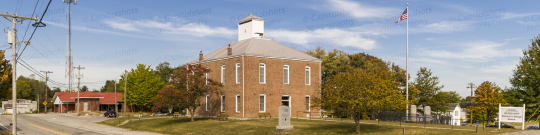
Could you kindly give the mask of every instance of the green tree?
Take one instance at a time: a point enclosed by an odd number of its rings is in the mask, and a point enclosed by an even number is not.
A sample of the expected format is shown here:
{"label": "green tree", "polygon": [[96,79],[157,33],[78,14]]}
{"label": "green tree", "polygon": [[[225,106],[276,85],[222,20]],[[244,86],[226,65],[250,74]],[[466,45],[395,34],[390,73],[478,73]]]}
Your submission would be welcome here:
{"label": "green tree", "polygon": [[114,80],[106,80],[105,85],[101,87],[100,92],[114,92],[115,88],[115,84]]}
{"label": "green tree", "polygon": [[[180,97],[181,95],[181,100],[182,106],[187,107],[191,115],[191,121],[194,121],[194,116],[196,108],[200,106],[201,104],[200,98],[208,94],[215,93],[222,93],[221,90],[222,84],[215,81],[209,78],[206,78],[205,74],[210,72],[210,69],[205,68],[200,65],[186,65],[187,68],[180,68],[171,78],[171,84],[174,89],[178,90]],[[208,83],[205,81],[208,80]]]}
{"label": "green tree", "polygon": [[[510,105],[518,106],[522,106],[522,104],[526,104],[526,106],[536,106],[537,109],[540,106],[540,83],[537,81],[540,80],[540,36],[536,36],[531,41],[531,45],[526,49],[522,51],[524,57],[521,57],[517,66],[513,71],[513,75],[510,79],[510,83],[512,84],[512,88],[505,90],[505,94],[507,94],[506,99]],[[527,109],[526,113],[529,117],[538,115],[538,111],[535,115],[533,113],[536,109]],[[519,100],[522,99],[522,101]]]}
{"label": "green tree", "polygon": [[166,84],[168,84],[170,80],[170,78],[176,68],[172,68],[168,62],[162,62],[164,63],[160,63],[157,67],[156,65],[155,71],[157,75],[158,74],[165,83]]}
{"label": "green tree", "polygon": [[429,106],[433,108],[434,112],[438,112],[436,111],[442,112],[446,110],[445,105],[447,104],[444,102],[438,101],[436,96],[439,91],[444,87],[444,85],[440,86],[437,85],[439,85],[439,81],[437,76],[432,76],[432,73],[430,69],[429,70],[425,67],[421,67],[417,74],[417,78],[412,82],[413,87],[418,90],[416,94],[414,91],[410,91],[410,93],[413,92],[412,95],[415,95],[414,100],[416,100],[415,103],[419,106]]}
{"label": "green tree", "polygon": [[457,92],[453,91],[441,91],[437,92],[437,93],[435,97],[437,98],[438,102],[439,101],[447,103],[461,103],[461,98],[462,98]]}
{"label": "green tree", "polygon": [[[386,68],[367,64],[362,68],[352,68],[347,70],[347,72],[342,72],[335,75],[321,86],[325,91],[326,94],[324,94],[319,98],[314,96],[314,101],[318,106],[347,113],[351,115],[356,124],[356,132],[360,132],[360,126],[359,121],[363,114],[374,109],[379,111],[400,110],[404,108],[404,102],[403,104],[404,97],[396,88],[398,84],[387,76],[392,76],[393,72],[389,72]],[[387,62],[386,67],[391,66]]]}
{"label": "green tree", "polygon": [[[498,112],[498,105],[499,103],[504,104],[506,104],[506,101],[504,100],[501,88],[496,85],[495,83],[487,81],[485,81],[479,86],[477,88],[474,92],[475,94],[475,98],[473,98],[474,107],[473,110],[473,120],[477,120],[489,122],[493,122],[495,118],[499,116],[497,116]],[[467,117],[470,118],[470,113],[467,113]],[[469,120],[466,121],[470,122]],[[470,109],[470,107],[467,108]]]}
{"label": "green tree", "polygon": [[[352,68],[350,69],[356,68],[367,69],[375,67],[382,69],[381,71],[391,72],[387,74],[389,75],[387,76],[382,76],[384,77],[389,80],[390,80],[398,85],[393,85],[395,89],[399,91],[404,95],[406,94],[405,89],[406,80],[405,77],[405,70],[404,70],[390,62],[386,63],[381,59],[371,55],[364,53],[357,53],[355,54],[348,54],[347,56],[349,61],[348,64],[348,68]],[[371,108],[370,113],[371,119],[376,119],[377,112],[376,108]],[[402,111],[400,110],[392,110],[395,111]]]}
{"label": "green tree", "polygon": [[328,52],[321,47],[319,46],[315,49],[306,51],[305,53],[314,57],[322,60],[321,66],[322,74],[322,81],[323,83],[330,79],[335,75],[341,72],[345,72],[347,70],[349,59],[344,51],[334,49]]}
{"label": "green tree", "polygon": [[85,85],[81,87],[83,88],[80,89],[80,92],[84,92],[88,91],[88,87]]}
{"label": "green tree", "polygon": [[[128,105],[133,105],[149,107],[152,105],[152,101],[157,95],[159,90],[161,90],[164,84],[160,76],[155,74],[155,71],[148,66],[143,64],[138,64],[136,69],[132,69],[127,75],[127,101],[126,101]],[[125,77],[126,76],[122,75],[117,88],[117,92],[124,92],[124,81]],[[122,94],[122,100],[126,95]],[[114,91],[114,85],[113,87],[113,93]]]}
{"label": "green tree", "polygon": [[17,79],[17,98],[20,99],[28,99],[33,100],[36,95],[34,94],[34,90],[32,86],[31,86],[29,82],[30,80],[27,78],[23,76],[19,76]]}

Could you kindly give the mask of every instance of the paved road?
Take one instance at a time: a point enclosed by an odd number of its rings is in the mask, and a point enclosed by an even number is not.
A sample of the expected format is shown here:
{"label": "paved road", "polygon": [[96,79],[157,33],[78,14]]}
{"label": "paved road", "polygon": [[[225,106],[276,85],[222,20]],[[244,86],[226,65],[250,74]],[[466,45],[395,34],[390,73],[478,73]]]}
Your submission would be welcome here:
{"label": "paved road", "polygon": [[[36,118],[32,116],[36,114],[20,114],[19,113],[18,118],[17,130],[19,134],[24,135],[47,134],[70,135],[97,135],[101,133],[99,133],[86,130],[83,130],[76,128],[69,127],[62,125],[54,123],[41,119],[36,119]],[[9,129],[12,118],[12,115],[1,115],[0,118],[0,128],[7,129]]]}
{"label": "paved road", "polygon": [[[50,113],[46,114],[18,114],[18,125],[17,129],[18,133],[22,135],[31,134],[47,134],[70,135],[127,135],[125,134],[134,135],[154,135],[155,133],[146,132],[138,131],[133,131],[116,127],[99,124],[95,122],[99,122],[109,119],[104,117],[94,117],[82,116],[78,117],[76,116],[57,113]],[[0,115],[0,129],[9,129],[9,125],[11,122],[12,115]]]}

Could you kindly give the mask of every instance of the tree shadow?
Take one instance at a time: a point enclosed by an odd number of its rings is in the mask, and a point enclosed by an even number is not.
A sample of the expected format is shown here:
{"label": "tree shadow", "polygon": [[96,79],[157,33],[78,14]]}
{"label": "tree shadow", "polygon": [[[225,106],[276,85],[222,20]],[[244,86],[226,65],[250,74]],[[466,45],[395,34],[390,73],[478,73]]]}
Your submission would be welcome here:
{"label": "tree shadow", "polygon": [[[157,124],[155,125],[163,125],[178,124],[191,122],[191,118],[172,118],[174,119],[170,119],[160,122]],[[205,120],[207,120],[210,118],[194,118],[194,122]]]}
{"label": "tree shadow", "polygon": [[[356,125],[353,123],[331,123],[323,122],[318,124],[309,126],[305,128],[305,130],[316,131],[332,131],[332,133],[339,134],[356,134]],[[382,131],[389,130],[390,128],[384,126],[368,124],[360,124],[360,133],[379,133]]]}

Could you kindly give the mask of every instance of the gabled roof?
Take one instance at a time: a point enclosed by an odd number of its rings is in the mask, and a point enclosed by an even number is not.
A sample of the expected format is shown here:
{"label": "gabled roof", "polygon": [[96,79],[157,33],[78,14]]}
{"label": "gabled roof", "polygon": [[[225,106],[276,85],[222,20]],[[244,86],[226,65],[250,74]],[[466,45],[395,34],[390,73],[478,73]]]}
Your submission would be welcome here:
{"label": "gabled roof", "polygon": [[459,103],[448,103],[448,105],[444,107],[448,108],[446,109],[449,110],[455,110],[456,106],[459,107]]}
{"label": "gabled roof", "polygon": [[320,59],[314,57],[294,49],[288,47],[270,39],[260,38],[255,37],[253,38],[247,39],[235,42],[229,44],[232,49],[232,55],[227,56],[227,52],[228,44],[208,54],[203,56],[203,60],[199,61],[198,58],[188,63],[189,64],[197,64],[209,62],[219,60],[230,58],[238,57],[242,55],[246,56],[263,57],[267,58],[284,59],[305,61],[322,62]]}
{"label": "gabled roof", "polygon": [[[79,95],[79,97],[84,98],[99,98],[100,105],[101,104],[114,104],[115,98],[115,93],[113,92],[91,92],[87,91],[85,92],[81,92]],[[75,100],[77,97],[77,92],[56,92],[54,98],[53,96],[52,102],[54,102],[55,98],[59,98],[61,102],[75,102]],[[122,93],[117,93],[119,92],[116,93],[117,101],[123,101],[122,98]]]}
{"label": "gabled roof", "polygon": [[263,21],[266,19],[261,18],[251,14],[248,15],[248,16],[239,21],[238,20],[238,24],[244,23],[247,22],[254,20],[258,20]]}

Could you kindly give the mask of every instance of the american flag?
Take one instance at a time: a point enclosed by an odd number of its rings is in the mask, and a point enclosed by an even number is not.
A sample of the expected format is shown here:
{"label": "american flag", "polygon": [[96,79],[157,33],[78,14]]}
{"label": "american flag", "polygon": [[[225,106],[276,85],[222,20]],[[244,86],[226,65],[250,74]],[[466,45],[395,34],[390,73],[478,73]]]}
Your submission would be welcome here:
{"label": "american flag", "polygon": [[402,14],[398,21],[394,22],[397,23],[408,18],[408,16],[407,9],[408,11],[407,7],[404,12]]}

